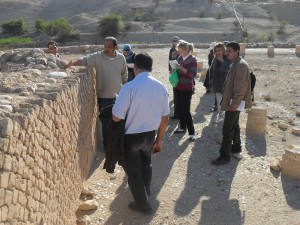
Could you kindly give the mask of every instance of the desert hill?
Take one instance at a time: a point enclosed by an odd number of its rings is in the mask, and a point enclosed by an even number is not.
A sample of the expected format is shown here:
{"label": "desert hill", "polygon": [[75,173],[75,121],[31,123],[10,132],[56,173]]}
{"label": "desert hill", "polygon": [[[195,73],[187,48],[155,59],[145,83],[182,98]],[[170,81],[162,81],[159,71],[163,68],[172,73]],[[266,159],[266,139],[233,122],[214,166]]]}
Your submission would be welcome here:
{"label": "desert hill", "polygon": [[[138,1],[134,0],[112,0],[108,1],[104,0],[91,0],[87,1],[79,0],[34,0],[30,1],[18,0],[0,0],[0,21],[4,22],[5,20],[23,18],[29,25],[34,26],[34,21],[39,18],[50,21],[63,17],[67,19],[75,28],[80,35],[80,40],[81,44],[99,43],[100,36],[98,30],[98,22],[100,18],[112,12],[122,15],[124,21],[130,28],[122,31],[118,38],[122,42],[147,43],[169,43],[170,37],[176,35],[191,42],[206,42],[228,40],[241,40],[241,34],[236,22],[234,7],[239,19],[243,24],[249,42],[264,42],[269,40],[271,35],[275,41],[298,43],[300,42],[300,23],[298,12],[300,9],[300,0],[291,0],[287,1],[277,0],[260,1],[258,0],[238,0],[234,1],[230,0],[159,0],[155,0],[151,1],[143,0]],[[284,32],[278,32],[281,26]]]}

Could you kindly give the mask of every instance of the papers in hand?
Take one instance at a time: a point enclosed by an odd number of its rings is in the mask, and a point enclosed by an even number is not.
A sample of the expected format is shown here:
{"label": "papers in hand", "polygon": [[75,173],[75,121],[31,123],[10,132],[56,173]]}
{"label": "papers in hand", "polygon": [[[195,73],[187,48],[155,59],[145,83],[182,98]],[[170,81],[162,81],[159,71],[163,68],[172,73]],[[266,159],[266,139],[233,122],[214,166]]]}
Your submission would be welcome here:
{"label": "papers in hand", "polygon": [[170,65],[172,69],[176,69],[175,68],[178,63],[177,60],[171,60],[169,61],[169,65]]}
{"label": "papers in hand", "polygon": [[134,68],[134,63],[127,63],[127,67],[130,68]]}
{"label": "papers in hand", "polygon": [[[239,108],[238,106],[237,111],[243,111],[245,108],[245,101],[242,100],[240,103]],[[232,99],[230,99],[230,106],[232,103]]]}

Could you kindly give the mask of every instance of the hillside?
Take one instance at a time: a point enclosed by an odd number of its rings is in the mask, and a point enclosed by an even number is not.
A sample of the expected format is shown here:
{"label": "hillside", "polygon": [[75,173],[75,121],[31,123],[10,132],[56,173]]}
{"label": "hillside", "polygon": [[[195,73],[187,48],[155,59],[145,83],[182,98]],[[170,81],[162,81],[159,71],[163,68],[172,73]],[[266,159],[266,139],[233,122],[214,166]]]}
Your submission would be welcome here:
{"label": "hillside", "polygon": [[[155,1],[139,0],[141,1],[131,0],[124,1],[118,0],[113,0],[109,1],[101,0],[89,0],[88,4],[82,0],[34,0],[30,1],[18,0],[0,0],[0,21],[4,22],[5,20],[23,18],[29,25],[34,26],[34,22],[37,18],[41,18],[50,21],[63,17],[67,19],[76,29],[80,36],[81,44],[85,44],[98,43],[100,38],[98,31],[98,22],[101,17],[109,13],[114,12],[122,15],[125,23],[130,24],[131,29],[122,31],[118,38],[121,42],[168,43],[171,36],[177,35],[184,39],[194,42],[206,42],[228,40],[239,40],[241,39],[239,30],[235,24],[237,20],[234,16],[232,1],[226,0],[167,0]],[[242,22],[247,33],[247,38],[249,42],[261,42],[268,41],[268,37],[273,36],[276,41],[298,43],[300,42],[300,21],[298,18],[298,12],[300,9],[300,0],[281,1],[277,0],[262,1],[256,0],[236,0],[234,6],[241,22]],[[282,25],[285,31],[280,34],[276,34]]]}

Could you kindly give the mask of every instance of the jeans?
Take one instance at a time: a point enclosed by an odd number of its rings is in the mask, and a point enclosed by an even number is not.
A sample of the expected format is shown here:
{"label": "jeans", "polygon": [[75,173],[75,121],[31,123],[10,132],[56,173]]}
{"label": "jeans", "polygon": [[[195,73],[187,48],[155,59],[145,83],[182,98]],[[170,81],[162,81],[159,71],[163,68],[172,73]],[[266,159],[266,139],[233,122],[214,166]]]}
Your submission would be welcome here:
{"label": "jeans", "polygon": [[148,193],[150,193],[150,189],[152,177],[152,171],[151,156],[155,135],[155,131],[149,131],[151,132],[146,132],[134,134],[125,134],[124,144],[124,148],[125,162],[124,169],[127,174],[128,178],[128,183],[129,187],[134,199],[135,203],[140,207],[145,207],[149,205],[148,200]]}
{"label": "jeans", "polygon": [[[103,143],[104,147],[106,147],[107,141],[109,137],[112,125],[112,112],[108,113],[104,114],[106,115],[99,115],[99,118],[102,124],[102,131]],[[98,102],[99,112],[101,112],[101,111],[106,105],[111,104],[114,102],[114,99],[106,98],[98,98]]]}
{"label": "jeans", "polygon": [[236,154],[237,153],[241,151],[241,143],[240,134],[239,119],[240,111],[236,111],[232,112],[230,111],[226,111],[223,126],[222,132],[223,136],[222,143],[220,150],[220,156],[226,158],[230,158],[230,153],[232,148]]}
{"label": "jeans", "polygon": [[195,131],[192,117],[190,111],[191,100],[193,93],[193,91],[178,91],[177,89],[178,95],[179,110],[180,120],[180,128],[185,130],[187,127],[189,135],[194,135],[195,133]]}

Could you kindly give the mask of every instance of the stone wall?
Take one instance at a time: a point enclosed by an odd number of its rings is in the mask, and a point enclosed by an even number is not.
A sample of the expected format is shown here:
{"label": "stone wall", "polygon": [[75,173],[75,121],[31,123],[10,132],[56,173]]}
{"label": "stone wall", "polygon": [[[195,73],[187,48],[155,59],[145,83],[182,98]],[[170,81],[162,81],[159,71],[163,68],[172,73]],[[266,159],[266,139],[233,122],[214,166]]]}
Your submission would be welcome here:
{"label": "stone wall", "polygon": [[[83,180],[87,177],[95,152],[95,132],[97,113],[93,72],[73,74],[59,81],[54,86],[24,96],[20,93],[0,93],[2,100],[10,101],[19,100],[13,104],[13,112],[2,112],[0,118],[0,225],[21,225],[25,224],[44,225],[72,225],[76,224],[75,214],[77,207],[76,203],[82,190]],[[7,73],[6,76],[14,74]]]}

